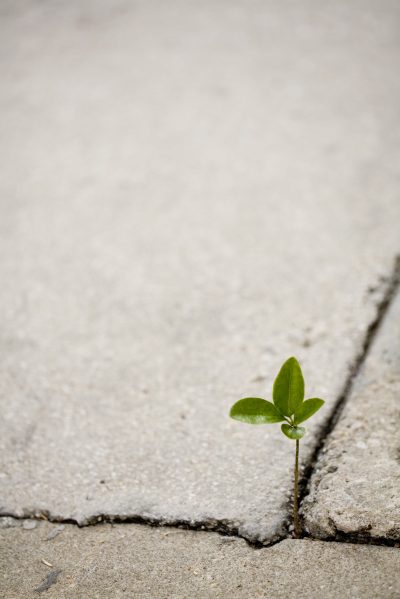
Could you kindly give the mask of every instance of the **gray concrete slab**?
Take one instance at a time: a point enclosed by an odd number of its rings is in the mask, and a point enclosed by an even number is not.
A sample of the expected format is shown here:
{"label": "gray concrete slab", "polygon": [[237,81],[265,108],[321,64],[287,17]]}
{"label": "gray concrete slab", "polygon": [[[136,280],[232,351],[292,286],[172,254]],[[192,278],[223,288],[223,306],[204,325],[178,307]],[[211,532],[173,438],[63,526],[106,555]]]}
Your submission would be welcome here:
{"label": "gray concrete slab", "polygon": [[25,599],[41,596],[48,598],[67,599],[123,598],[130,599],[201,599],[277,598],[294,599],[397,599],[400,594],[400,584],[398,573],[400,566],[400,550],[395,548],[344,544],[305,540],[285,540],[272,547],[256,550],[248,546],[244,540],[233,537],[222,537],[217,534],[125,524],[112,527],[107,524],[79,529],[68,524],[62,533],[49,540],[56,526],[44,523],[31,530],[19,528],[0,529],[0,594],[7,599]]}
{"label": "gray concrete slab", "polygon": [[304,367],[308,393],[328,400],[302,445],[302,461],[310,454],[318,428],[329,414],[384,291],[398,245],[398,169],[400,149],[397,133],[400,94],[398,21],[400,8],[396,1],[282,2],[146,2],[2,2],[0,110],[1,114],[0,241],[1,387],[0,481],[1,514],[25,515],[44,512],[55,518],[87,522],[104,514],[171,521],[182,520],[232,528],[251,539],[270,540],[280,536],[288,514],[293,448],[277,427],[253,428],[228,420],[228,409],[234,400],[249,394],[269,396],[274,375],[286,357],[295,354]]}
{"label": "gray concrete slab", "polygon": [[398,429],[400,413],[399,397],[400,385],[400,295],[397,295],[360,373],[340,419],[333,431],[315,468],[311,482],[310,493],[304,503],[306,526],[314,536],[325,537],[340,535],[400,540],[400,462]]}

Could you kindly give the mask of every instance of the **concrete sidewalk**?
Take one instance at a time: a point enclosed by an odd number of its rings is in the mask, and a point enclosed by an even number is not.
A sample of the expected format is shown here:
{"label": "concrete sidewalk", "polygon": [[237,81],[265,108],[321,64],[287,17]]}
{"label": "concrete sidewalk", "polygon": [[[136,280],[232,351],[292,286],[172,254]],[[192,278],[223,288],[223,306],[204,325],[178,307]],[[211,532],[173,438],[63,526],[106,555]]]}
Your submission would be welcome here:
{"label": "concrete sidewalk", "polygon": [[[0,216],[0,350],[2,365],[0,376],[0,515],[74,522],[81,525],[107,520],[139,519],[145,522],[225,531],[265,545],[290,536],[293,447],[276,426],[251,428],[228,419],[231,403],[246,395],[270,397],[272,381],[284,359],[294,354],[303,365],[307,395],[327,399],[302,441],[301,464],[307,471],[336,411],[337,403],[365,352],[371,328],[378,327],[396,286],[395,259],[399,251],[398,224],[400,220],[398,110],[400,104],[399,55],[399,5],[393,0],[320,3],[316,0],[251,2],[134,1],[59,2],[26,0],[22,3],[4,2],[1,9],[0,64],[1,69]],[[321,495],[311,491],[310,530],[322,531],[330,505],[319,512]],[[10,547],[17,547],[26,532],[13,527],[5,531]],[[396,556],[396,549],[357,548],[357,552]],[[377,472],[373,509],[380,510],[380,484]],[[391,529],[379,542],[395,543],[399,537]],[[390,477],[397,481],[396,459],[391,456]],[[349,401],[360,402],[356,385]],[[336,498],[346,497],[346,488],[337,488]]]}
{"label": "concrete sidewalk", "polygon": [[332,599],[376,598],[397,599],[400,595],[400,584],[398,573],[400,566],[400,549],[305,540],[285,540],[269,548],[256,550],[246,545],[245,540],[211,533],[187,531],[174,528],[154,528],[131,524],[112,526],[106,524],[82,529],[69,525],[54,538],[49,538],[56,529],[55,525],[40,522],[34,530],[25,530],[21,526],[0,530],[0,564],[5,574],[0,579],[0,592],[8,599],[28,599],[39,596],[49,599],[119,599],[222,599],[233,598]]}
{"label": "concrete sidewalk", "polygon": [[313,536],[324,538],[344,536],[350,539],[367,539],[400,541],[400,462],[398,430],[400,417],[399,402],[400,378],[400,294],[397,294],[358,377],[340,418],[325,445],[314,468],[309,492],[304,505],[306,527]]}

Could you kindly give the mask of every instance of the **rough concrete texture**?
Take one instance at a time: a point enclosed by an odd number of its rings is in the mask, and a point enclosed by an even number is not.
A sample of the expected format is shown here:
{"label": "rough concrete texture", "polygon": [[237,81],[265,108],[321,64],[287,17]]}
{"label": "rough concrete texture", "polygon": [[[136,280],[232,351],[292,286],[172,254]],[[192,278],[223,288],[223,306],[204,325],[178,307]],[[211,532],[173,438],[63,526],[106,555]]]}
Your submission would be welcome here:
{"label": "rough concrete texture", "polygon": [[82,529],[68,525],[62,533],[52,540],[47,540],[54,526],[42,523],[34,531],[20,528],[0,529],[0,595],[8,599],[25,599],[42,596],[48,599],[108,599],[112,598],[141,599],[237,599],[241,598],[328,599],[397,599],[400,595],[400,550],[393,548],[333,543],[307,540],[286,540],[268,548],[256,550],[248,546],[244,540],[233,537],[222,537],[213,533],[187,531],[171,528],[152,528],[129,524],[112,527],[106,524]]}
{"label": "rough concrete texture", "polygon": [[304,504],[306,526],[313,536],[332,537],[340,535],[400,540],[400,466],[399,437],[400,405],[399,401],[400,383],[400,295],[398,295],[391,307],[360,373],[356,380],[351,394],[339,421],[332,432],[316,466],[311,481],[310,493]]}
{"label": "rough concrete texture", "polygon": [[273,378],[284,359],[295,354],[304,366],[308,396],[322,396],[328,403],[314,420],[302,446],[302,461],[309,456],[319,427],[329,415],[382,296],[398,245],[398,167],[400,156],[397,122],[400,97],[398,24],[400,9],[398,1],[267,1],[225,1],[45,2],[2,2],[0,198],[1,362],[0,513],[19,515],[46,512],[53,518],[69,518],[84,523],[102,514],[172,521],[204,522],[209,527],[227,526],[252,539],[271,540],[283,534],[292,484],[293,447],[276,426],[253,428],[228,420],[230,403],[246,395],[269,395]]}

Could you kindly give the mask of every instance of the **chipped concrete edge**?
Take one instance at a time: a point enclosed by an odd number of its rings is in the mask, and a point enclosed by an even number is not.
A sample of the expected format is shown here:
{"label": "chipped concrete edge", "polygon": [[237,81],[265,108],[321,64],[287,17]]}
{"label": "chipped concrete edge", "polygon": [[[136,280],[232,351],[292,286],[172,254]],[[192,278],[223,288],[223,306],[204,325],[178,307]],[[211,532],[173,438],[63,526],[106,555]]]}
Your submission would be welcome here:
{"label": "chipped concrete edge", "polygon": [[317,470],[322,468],[326,461],[325,452],[335,428],[341,417],[344,408],[351,394],[356,380],[370,352],[372,345],[395,298],[399,292],[400,284],[400,255],[396,255],[391,275],[387,280],[386,288],[381,300],[377,305],[376,318],[369,324],[360,352],[355,359],[343,388],[330,417],[323,427],[319,436],[319,440],[306,471],[304,473],[301,483],[300,511],[302,519],[302,527],[304,536],[320,540],[336,542],[348,542],[356,544],[368,544],[390,546],[399,546],[400,537],[399,530],[394,529],[386,536],[376,536],[370,533],[368,525],[362,526],[351,532],[340,530],[331,518],[327,518],[327,526],[312,526],[308,531],[304,511],[306,506],[312,506],[315,500],[317,489],[311,486],[316,484],[314,475]]}

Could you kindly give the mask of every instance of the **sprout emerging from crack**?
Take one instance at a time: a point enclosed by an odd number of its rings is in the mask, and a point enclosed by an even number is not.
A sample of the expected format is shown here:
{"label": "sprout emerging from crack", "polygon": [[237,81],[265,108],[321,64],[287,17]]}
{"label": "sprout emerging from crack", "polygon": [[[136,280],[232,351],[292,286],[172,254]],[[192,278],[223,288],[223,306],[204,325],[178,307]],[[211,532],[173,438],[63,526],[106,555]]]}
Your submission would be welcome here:
{"label": "sprout emerging from crack", "polygon": [[234,419],[250,424],[267,424],[284,422],[281,426],[282,433],[290,439],[296,441],[294,476],[293,520],[294,526],[294,535],[297,539],[301,533],[301,528],[298,510],[299,451],[300,439],[305,435],[306,429],[299,425],[318,411],[324,405],[324,400],[317,398],[304,399],[304,380],[300,365],[295,357],[291,357],[282,366],[274,382],[273,389],[273,403],[262,398],[248,397],[237,401],[230,410],[230,416]]}

